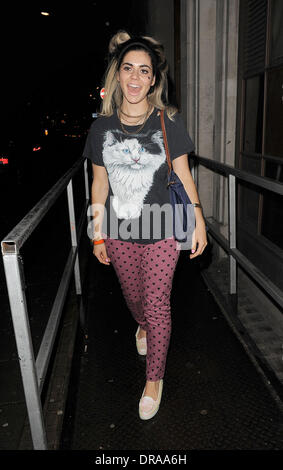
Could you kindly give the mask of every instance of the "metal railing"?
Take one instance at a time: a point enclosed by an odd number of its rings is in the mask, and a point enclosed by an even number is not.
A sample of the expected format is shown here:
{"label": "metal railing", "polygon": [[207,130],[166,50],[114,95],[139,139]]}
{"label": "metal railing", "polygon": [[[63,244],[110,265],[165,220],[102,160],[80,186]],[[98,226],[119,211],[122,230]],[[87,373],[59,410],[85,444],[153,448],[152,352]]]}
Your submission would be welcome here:
{"label": "metal railing", "polygon": [[[41,401],[41,395],[60,320],[71,278],[74,271],[76,294],[81,295],[81,278],[78,255],[78,249],[89,203],[89,190],[87,160],[80,158],[70,169],[41,199],[1,242],[2,254],[14,331],[16,342],[23,385],[33,445],[35,450],[47,450],[46,432]],[[67,195],[71,236],[71,248],[64,269],[36,359],[35,358],[29,322],[29,318],[25,293],[25,281],[20,250],[24,244],[44,217],[53,206],[64,190],[67,190]],[[84,163],[85,202],[78,224],[76,223],[73,192],[73,178]]]}
{"label": "metal railing", "polygon": [[275,181],[269,178],[254,175],[250,173],[210,159],[194,155],[192,157],[196,165],[194,169],[195,174],[194,178],[197,180],[198,165],[202,165],[214,172],[219,173],[228,178],[228,192],[229,196],[228,213],[228,240],[214,227],[212,223],[206,220],[207,227],[210,234],[229,256],[229,294],[232,296],[237,294],[237,265],[241,266],[244,271],[250,275],[252,279],[258,283],[264,291],[268,293],[279,306],[283,308],[283,291],[280,289],[269,279],[237,248],[236,237],[237,200],[236,199],[236,180],[250,183],[255,186],[283,196],[283,184]]}

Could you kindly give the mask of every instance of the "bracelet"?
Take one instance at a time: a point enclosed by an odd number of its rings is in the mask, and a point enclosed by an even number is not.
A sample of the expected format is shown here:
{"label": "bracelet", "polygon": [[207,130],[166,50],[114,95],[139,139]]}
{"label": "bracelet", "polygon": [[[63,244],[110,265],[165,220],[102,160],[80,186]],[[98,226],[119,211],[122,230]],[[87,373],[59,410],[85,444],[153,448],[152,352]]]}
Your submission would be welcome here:
{"label": "bracelet", "polygon": [[201,208],[202,208],[202,205],[199,203],[194,203],[192,204],[194,207]]}
{"label": "bracelet", "polygon": [[95,245],[102,244],[104,243],[104,239],[100,239],[98,240],[93,240],[93,244]]}

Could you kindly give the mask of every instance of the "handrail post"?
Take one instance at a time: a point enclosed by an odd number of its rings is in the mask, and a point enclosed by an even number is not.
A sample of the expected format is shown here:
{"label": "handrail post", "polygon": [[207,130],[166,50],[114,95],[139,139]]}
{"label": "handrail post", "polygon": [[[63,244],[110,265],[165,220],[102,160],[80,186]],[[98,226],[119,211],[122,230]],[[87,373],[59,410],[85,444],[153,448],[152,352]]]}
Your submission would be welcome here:
{"label": "handrail post", "polygon": [[84,174],[85,188],[85,192],[86,200],[89,200],[90,196],[89,187],[88,170],[88,161],[89,160],[85,159],[84,164]]}
{"label": "handrail post", "polygon": [[[85,192],[86,200],[89,206],[90,196],[89,184],[88,167],[88,159],[86,158],[84,162],[84,176],[85,188]],[[91,217],[88,210],[87,211],[87,218],[88,224],[90,223],[91,219]]]}
{"label": "handrail post", "polygon": [[28,316],[26,300],[24,288],[24,275],[22,265],[22,260],[19,254],[16,253],[12,254],[3,254],[3,260],[12,318],[20,366],[27,409],[30,425],[34,450],[47,450],[47,441],[39,389],[32,341]]}
{"label": "handrail post", "polygon": [[[230,249],[236,249],[236,177],[230,174],[228,177],[229,193],[229,245]],[[235,258],[230,254],[229,255],[230,282],[229,291],[230,295],[237,294],[237,262]]]}
{"label": "handrail post", "polygon": [[[67,189],[69,216],[71,235],[71,239],[72,245],[73,247],[77,247],[77,229],[76,224],[74,204],[73,191],[72,179],[71,178],[68,184]],[[80,270],[78,253],[77,253],[74,267],[74,271],[76,291],[77,295],[81,295],[82,291],[81,282]]]}
{"label": "handrail post", "polygon": [[197,160],[195,159],[194,158],[193,163],[191,169],[191,173],[195,184],[198,190],[199,176],[199,164]]}

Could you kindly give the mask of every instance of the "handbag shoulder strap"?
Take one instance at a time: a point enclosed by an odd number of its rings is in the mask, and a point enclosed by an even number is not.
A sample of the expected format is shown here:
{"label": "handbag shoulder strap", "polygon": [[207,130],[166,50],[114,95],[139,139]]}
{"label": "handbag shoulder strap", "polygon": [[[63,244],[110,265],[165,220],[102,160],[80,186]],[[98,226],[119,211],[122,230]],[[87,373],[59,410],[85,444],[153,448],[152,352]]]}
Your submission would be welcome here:
{"label": "handbag shoulder strap", "polygon": [[161,110],[160,113],[161,124],[163,136],[164,143],[166,155],[168,167],[168,174],[172,169],[172,165],[170,157],[168,144],[166,131],[164,119],[164,110]]}

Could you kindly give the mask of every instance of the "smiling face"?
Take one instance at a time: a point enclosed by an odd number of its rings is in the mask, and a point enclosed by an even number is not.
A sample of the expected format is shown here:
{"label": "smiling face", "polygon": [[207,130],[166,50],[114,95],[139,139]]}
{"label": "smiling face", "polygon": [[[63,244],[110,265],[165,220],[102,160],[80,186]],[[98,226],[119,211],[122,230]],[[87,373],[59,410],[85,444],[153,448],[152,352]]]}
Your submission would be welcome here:
{"label": "smiling face", "polygon": [[124,57],[117,75],[117,79],[120,83],[121,88],[123,95],[123,104],[125,100],[128,104],[139,105],[143,105],[147,104],[147,95],[150,88],[155,82],[155,78],[153,74],[151,59],[147,52],[140,50],[134,51],[134,50],[127,53]]}

